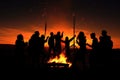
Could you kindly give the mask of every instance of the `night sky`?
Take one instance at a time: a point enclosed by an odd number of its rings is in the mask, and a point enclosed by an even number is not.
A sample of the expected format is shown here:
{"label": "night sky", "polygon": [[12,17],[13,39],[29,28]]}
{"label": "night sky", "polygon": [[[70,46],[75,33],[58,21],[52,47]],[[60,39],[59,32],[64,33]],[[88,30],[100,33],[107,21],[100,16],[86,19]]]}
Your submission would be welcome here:
{"label": "night sky", "polygon": [[44,16],[46,15],[47,19],[47,36],[52,30],[55,34],[58,31],[64,31],[64,37],[68,35],[70,37],[72,37],[73,33],[73,14],[75,14],[76,18],[76,35],[77,35],[79,31],[84,31],[87,38],[88,43],[92,42],[91,41],[90,36],[89,36],[91,32],[95,32],[97,35],[97,39],[101,35],[101,31],[102,29],[106,29],[108,31],[108,35],[110,35],[114,43],[114,48],[120,48],[120,6],[120,2],[116,0],[1,0],[0,3],[0,44],[14,44],[17,34],[19,34],[20,33],[24,35],[24,38],[26,42],[34,32],[35,30],[39,30],[40,32],[40,34],[44,34],[44,26],[45,20]]}

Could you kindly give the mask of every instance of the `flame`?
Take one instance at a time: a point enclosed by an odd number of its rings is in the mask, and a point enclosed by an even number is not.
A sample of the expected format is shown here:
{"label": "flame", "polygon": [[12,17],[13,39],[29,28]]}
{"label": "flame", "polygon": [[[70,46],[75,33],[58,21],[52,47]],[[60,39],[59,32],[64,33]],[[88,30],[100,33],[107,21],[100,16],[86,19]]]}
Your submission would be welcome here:
{"label": "flame", "polygon": [[68,64],[70,68],[72,65],[72,63],[67,61],[67,58],[64,53],[61,53],[59,57],[57,56],[54,58],[50,58],[48,62],[49,63],[59,63]]}

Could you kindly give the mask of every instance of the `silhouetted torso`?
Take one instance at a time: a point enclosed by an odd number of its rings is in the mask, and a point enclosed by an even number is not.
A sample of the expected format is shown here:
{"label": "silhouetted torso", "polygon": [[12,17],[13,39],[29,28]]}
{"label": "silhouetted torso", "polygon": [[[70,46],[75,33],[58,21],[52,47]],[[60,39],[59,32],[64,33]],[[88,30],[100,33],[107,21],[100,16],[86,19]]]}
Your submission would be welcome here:
{"label": "silhouetted torso", "polygon": [[97,61],[98,49],[99,45],[98,44],[98,39],[96,38],[96,34],[95,33],[91,33],[90,36],[92,40],[92,45],[87,44],[88,46],[92,48],[92,49],[89,56],[90,60],[89,58],[90,66],[90,68],[94,69],[95,67],[96,69],[96,61],[97,63],[96,59]]}
{"label": "silhouetted torso", "polygon": [[44,35],[41,35],[40,42],[40,63],[43,63],[41,64],[45,63],[46,54],[45,51],[46,53],[45,48],[45,43],[47,42],[48,38],[47,36],[46,40]]}
{"label": "silhouetted torso", "polygon": [[86,37],[85,37],[83,32],[80,32],[77,38],[77,43],[80,47],[81,52],[82,51],[86,51]]}
{"label": "silhouetted torso", "polygon": [[[106,30],[102,30],[102,33],[101,34],[103,35],[99,37],[100,40],[100,42],[99,42],[99,48],[100,50],[99,51],[100,53],[99,53],[99,56],[101,57],[99,58],[100,60],[99,61],[100,61],[100,64],[103,64],[106,67],[108,64],[110,64],[111,61],[112,47],[113,47],[113,43],[110,36],[107,35],[107,31]],[[100,58],[101,58],[101,59]]]}
{"label": "silhouetted torso", "polygon": [[57,32],[57,35],[55,35],[55,51],[57,56],[59,56],[59,55],[61,52],[61,39],[63,36],[63,32],[61,35],[60,32]]}
{"label": "silhouetted torso", "polygon": [[80,47],[75,55],[75,58],[73,63],[75,64],[76,63],[77,65],[77,62],[80,64],[81,61],[81,65],[80,65],[82,68],[82,70],[85,70],[86,68],[86,59],[85,61],[86,57],[85,59],[86,55],[86,38],[84,34],[84,32],[80,32],[77,37],[76,43],[77,41],[77,43]]}
{"label": "silhouetted torso", "polygon": [[35,31],[33,35],[31,37],[29,41],[29,53],[32,59],[32,64],[39,64],[39,59],[41,50],[40,52],[40,42],[39,31]]}
{"label": "silhouetted torso", "polygon": [[65,52],[68,59],[69,61],[70,55],[70,43],[75,37],[75,36],[70,39],[67,37],[66,36],[65,40],[60,40],[65,43]]}
{"label": "silhouetted torso", "polygon": [[52,31],[50,34],[50,36],[48,40],[49,50],[49,57],[52,57],[50,56],[55,57],[55,43],[54,39],[55,41],[55,37]]}
{"label": "silhouetted torso", "polygon": [[15,42],[16,52],[16,56],[15,56],[18,64],[22,65],[24,62],[24,55],[25,49],[26,43],[25,45],[24,39],[22,34],[18,34],[20,35],[17,35],[17,40]]}

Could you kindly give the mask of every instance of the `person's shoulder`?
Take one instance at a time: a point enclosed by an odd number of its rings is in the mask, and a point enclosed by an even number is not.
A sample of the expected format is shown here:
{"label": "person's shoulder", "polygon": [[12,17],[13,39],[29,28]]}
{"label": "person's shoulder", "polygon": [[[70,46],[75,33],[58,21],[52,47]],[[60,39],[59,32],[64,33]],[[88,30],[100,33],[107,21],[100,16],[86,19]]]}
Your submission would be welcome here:
{"label": "person's shoulder", "polygon": [[95,40],[98,40],[96,37]]}
{"label": "person's shoulder", "polygon": [[111,39],[111,36],[107,36],[108,39]]}

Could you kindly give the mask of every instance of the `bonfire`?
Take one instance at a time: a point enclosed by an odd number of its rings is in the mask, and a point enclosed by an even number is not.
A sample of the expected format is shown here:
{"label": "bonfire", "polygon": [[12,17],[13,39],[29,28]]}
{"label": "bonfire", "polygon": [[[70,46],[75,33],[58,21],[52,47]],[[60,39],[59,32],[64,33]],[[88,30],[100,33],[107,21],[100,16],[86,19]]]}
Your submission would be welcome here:
{"label": "bonfire", "polygon": [[50,58],[48,62],[49,63],[57,63],[64,64],[68,64],[70,69],[71,65],[72,67],[72,63],[67,61],[67,58],[64,53],[61,53],[58,58],[57,56],[54,58]]}

